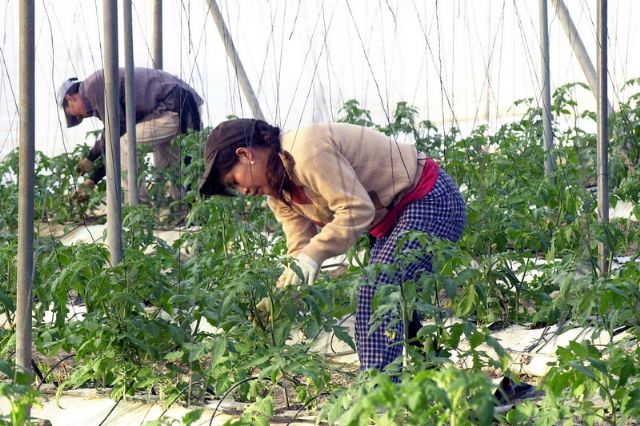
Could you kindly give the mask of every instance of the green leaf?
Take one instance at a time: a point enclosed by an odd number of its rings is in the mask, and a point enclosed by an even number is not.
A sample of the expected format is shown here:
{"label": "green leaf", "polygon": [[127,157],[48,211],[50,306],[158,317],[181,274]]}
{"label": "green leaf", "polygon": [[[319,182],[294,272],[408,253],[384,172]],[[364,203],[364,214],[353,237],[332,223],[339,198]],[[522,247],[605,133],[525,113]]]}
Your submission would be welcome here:
{"label": "green leaf", "polygon": [[275,346],[283,346],[288,338],[290,334],[291,328],[291,323],[287,320],[282,319],[277,321],[273,332],[275,343],[274,341]]}
{"label": "green leaf", "polygon": [[476,288],[474,284],[470,284],[465,287],[462,293],[459,297],[456,306],[457,315],[462,318],[466,317],[473,312],[475,308],[478,301],[477,293],[476,292]]}
{"label": "green leaf", "polygon": [[484,425],[491,425],[494,417],[494,405],[493,401],[487,398],[485,398],[480,400],[479,405],[476,410],[474,410],[478,418],[479,423],[477,424]]}
{"label": "green leaf", "polygon": [[179,351],[174,351],[169,353],[165,355],[164,359],[168,361],[174,361],[182,358],[184,354],[185,353],[181,350],[177,350]]}
{"label": "green leaf", "polygon": [[571,361],[570,363],[569,361],[569,366],[576,371],[589,378],[593,380],[597,379],[594,372],[577,361]]}
{"label": "green leaf", "polygon": [[199,408],[191,411],[186,414],[182,417],[182,421],[184,425],[190,425],[198,420],[199,420],[202,415],[204,409],[203,408]]}
{"label": "green leaf", "polygon": [[619,374],[618,385],[620,387],[625,387],[629,378],[634,376],[637,372],[637,369],[635,365],[633,360],[629,357],[625,357],[621,366]]}
{"label": "green leaf", "polygon": [[599,371],[604,375],[608,375],[608,370],[607,365],[608,364],[603,361],[598,359],[589,358],[590,363],[595,369]]}
{"label": "green leaf", "polygon": [[640,417],[640,388],[636,388],[628,393],[622,404],[622,410],[624,414],[630,418],[636,418]]}
{"label": "green leaf", "polygon": [[407,401],[407,405],[410,411],[415,412],[419,411],[420,408],[424,405],[425,401],[423,396],[421,392],[413,392],[408,395]]}
{"label": "green leaf", "polygon": [[349,334],[347,332],[345,327],[339,326],[336,325],[331,327],[333,332],[337,338],[348,345],[351,349],[355,351],[356,349],[355,344],[353,340]]}
{"label": "green leaf", "polygon": [[469,340],[470,345],[472,349],[476,348],[486,340],[485,338],[486,336],[485,334],[477,331],[474,331],[470,337]]}
{"label": "green leaf", "polygon": [[242,418],[247,420],[251,420],[252,424],[263,426],[269,426],[269,420],[273,415],[273,400],[271,396],[268,396],[262,399],[259,399],[254,403],[248,406],[243,414]]}

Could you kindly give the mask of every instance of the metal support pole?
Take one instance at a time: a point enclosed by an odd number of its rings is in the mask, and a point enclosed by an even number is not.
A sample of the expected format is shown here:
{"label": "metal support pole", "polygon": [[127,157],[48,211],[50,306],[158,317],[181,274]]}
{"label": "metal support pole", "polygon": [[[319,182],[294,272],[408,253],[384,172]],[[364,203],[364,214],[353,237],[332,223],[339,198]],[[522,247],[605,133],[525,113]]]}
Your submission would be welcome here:
{"label": "metal support pole", "polygon": [[[569,12],[563,0],[551,0],[555,7],[559,19],[576,56],[594,96],[597,98],[598,94],[598,82],[595,70],[593,64],[572,20]],[[607,104],[608,110],[612,110],[611,105]]]}
{"label": "metal support pole", "polygon": [[153,13],[153,56],[152,60],[155,69],[163,69],[163,49],[162,26],[163,17],[162,8],[162,0],[155,0],[153,4],[154,4]]}
{"label": "metal support pole", "polygon": [[491,121],[491,107],[492,85],[491,73],[492,53],[493,45],[492,47],[491,18],[492,13],[491,2],[487,2],[486,15],[488,31],[486,54],[487,61],[486,59],[485,78],[485,110],[484,117],[488,125]]}
{"label": "metal support pole", "polygon": [[542,88],[542,102],[544,146],[546,154],[544,166],[546,178],[552,179],[554,169],[553,152],[554,148],[551,115],[550,65],[549,66],[550,51],[548,25],[548,17],[547,0],[539,0],[540,28],[541,37],[540,38],[541,48]]}
{"label": "metal support pole", "polygon": [[[34,226],[35,144],[35,48],[34,23],[35,9],[33,0],[21,0],[19,6],[20,23],[19,28],[20,77],[19,82],[20,120],[19,153],[19,182],[17,278],[16,329],[16,366],[24,372],[31,372],[32,350],[32,293],[34,264],[33,257]],[[30,418],[30,406],[26,406],[27,414],[26,418]]]}
{"label": "metal support pole", "polygon": [[230,34],[225,24],[219,8],[215,0],[209,0],[209,10],[212,16],[224,43],[227,54],[233,66],[241,88],[248,102],[254,117],[258,119],[264,120],[264,116],[259,105],[257,98],[253,90],[236,50]]}
{"label": "metal support pole", "polygon": [[136,125],[135,106],[134,65],[132,25],[132,9],[131,0],[123,0],[123,20],[125,59],[125,97],[127,136],[128,148],[128,203],[130,205],[138,205],[139,201],[138,186],[138,177],[136,135],[135,129]]}
{"label": "metal support pole", "polygon": [[117,2],[113,0],[108,0],[103,2],[105,53],[104,54],[105,104],[105,133],[107,204],[107,241],[110,251],[112,266],[122,261],[123,251],[121,233],[121,194],[120,175],[119,118],[119,90],[118,45]]}
{"label": "metal support pole", "polygon": [[[597,191],[598,215],[602,224],[607,227],[609,220],[608,159],[608,102],[607,79],[608,68],[607,63],[607,0],[597,0],[597,32],[598,54],[597,68],[598,78],[597,127]],[[608,250],[604,243],[598,243],[600,275],[606,275],[609,269]]]}

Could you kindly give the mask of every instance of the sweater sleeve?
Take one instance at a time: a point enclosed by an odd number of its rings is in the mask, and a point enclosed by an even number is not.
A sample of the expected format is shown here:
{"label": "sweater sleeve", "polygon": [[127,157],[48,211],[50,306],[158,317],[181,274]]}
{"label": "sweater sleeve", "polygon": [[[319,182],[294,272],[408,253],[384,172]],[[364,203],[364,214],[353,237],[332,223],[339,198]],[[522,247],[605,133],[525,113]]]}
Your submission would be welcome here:
{"label": "sweater sleeve", "polygon": [[296,173],[303,185],[326,200],[328,207],[333,214],[332,220],[323,227],[309,242],[302,251],[320,264],[328,258],[344,253],[354,244],[361,233],[370,227],[375,215],[375,207],[365,188],[359,180],[355,170],[343,155],[336,150],[325,148],[316,152],[302,163],[296,166]]}
{"label": "sweater sleeve", "polygon": [[295,256],[300,252],[308,245],[310,240],[316,235],[317,231],[316,225],[307,218],[297,212],[285,203],[269,197],[268,204],[278,221],[282,224],[286,239],[288,254]]}

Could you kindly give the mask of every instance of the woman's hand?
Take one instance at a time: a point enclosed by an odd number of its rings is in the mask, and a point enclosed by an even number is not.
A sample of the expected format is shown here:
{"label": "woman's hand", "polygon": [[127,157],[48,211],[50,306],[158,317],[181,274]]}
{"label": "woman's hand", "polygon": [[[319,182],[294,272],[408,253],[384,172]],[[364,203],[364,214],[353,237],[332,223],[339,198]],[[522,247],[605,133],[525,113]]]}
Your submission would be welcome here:
{"label": "woman's hand", "polygon": [[250,314],[248,319],[252,322],[254,327],[266,327],[270,323],[271,319],[272,304],[270,299],[267,296],[258,302],[255,307],[255,311]]}
{"label": "woman's hand", "polygon": [[[277,287],[282,289],[292,285],[299,285],[303,282],[311,286],[315,280],[319,267],[318,263],[303,253],[300,253],[294,260],[294,264],[291,266],[286,266],[284,272],[279,278],[277,283]],[[300,272],[302,276],[299,275]]]}

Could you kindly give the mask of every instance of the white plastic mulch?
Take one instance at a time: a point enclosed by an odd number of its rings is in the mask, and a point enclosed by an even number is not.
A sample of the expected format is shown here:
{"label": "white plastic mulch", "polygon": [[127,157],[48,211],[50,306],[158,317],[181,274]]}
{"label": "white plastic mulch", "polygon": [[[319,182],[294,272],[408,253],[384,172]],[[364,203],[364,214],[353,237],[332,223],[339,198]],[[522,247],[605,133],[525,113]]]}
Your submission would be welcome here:
{"label": "white plastic mulch", "polygon": [[[157,403],[127,400],[118,403],[91,390],[65,392],[58,406],[53,395],[46,397],[41,407],[32,407],[32,418],[47,419],[54,425],[141,425],[163,416],[179,420],[190,410],[177,404],[166,409]],[[598,336],[593,336],[594,330],[589,328],[560,329],[556,324],[545,328],[531,329],[521,325],[514,325],[491,334],[496,338],[512,357],[511,369],[518,374],[542,377],[547,374],[551,363],[556,360],[555,352],[559,346],[565,346],[571,341],[592,340],[594,344],[606,344],[611,338],[605,331]],[[330,333],[322,332],[313,343],[311,350],[325,355],[334,362],[350,365],[354,367],[358,366],[357,354],[347,345]],[[67,245],[85,242],[104,242],[105,225],[80,226],[62,237],[61,241]],[[189,230],[154,231],[156,236],[171,244],[182,234]],[[617,207],[611,211],[613,217],[632,218],[632,206],[620,202]],[[205,407],[201,420],[194,424],[201,425],[208,424],[218,402],[214,402]],[[283,425],[295,418],[291,425],[313,423],[312,419],[297,417],[297,413],[292,412],[284,416]],[[219,409],[211,424],[219,426],[233,417]],[[83,306],[69,305],[70,311],[69,315],[81,320],[85,311]],[[354,339],[354,317],[345,317],[342,324]],[[217,329],[204,321],[200,325],[200,330],[218,334]],[[10,411],[7,399],[0,399],[0,412],[7,414]],[[469,361],[462,356],[454,356],[453,361],[463,367]],[[488,347],[480,347],[490,356],[495,357],[493,350]],[[292,341],[299,341],[304,337],[294,333]],[[613,336],[613,340],[624,339],[625,333]],[[223,408],[229,409],[234,403],[225,401]],[[0,318],[0,326],[6,326],[6,319]],[[465,351],[465,341],[460,346],[460,351]]]}

